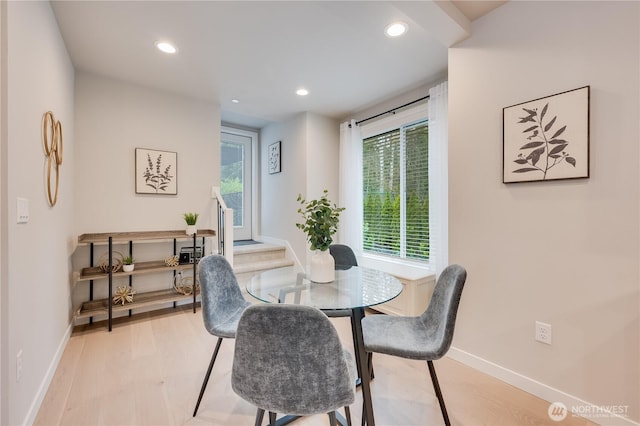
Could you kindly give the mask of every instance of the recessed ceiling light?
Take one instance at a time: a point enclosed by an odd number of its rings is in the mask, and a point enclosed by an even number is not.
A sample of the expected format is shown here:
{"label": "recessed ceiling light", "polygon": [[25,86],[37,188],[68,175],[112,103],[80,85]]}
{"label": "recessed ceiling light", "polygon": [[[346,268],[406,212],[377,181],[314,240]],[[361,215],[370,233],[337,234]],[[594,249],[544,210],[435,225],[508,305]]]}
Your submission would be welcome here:
{"label": "recessed ceiling light", "polygon": [[233,103],[237,103],[235,104],[239,103],[239,100],[237,99],[232,99],[231,102]]}
{"label": "recessed ceiling light", "polygon": [[305,96],[309,94],[308,90],[303,88],[301,88],[296,91],[296,94],[300,96]]}
{"label": "recessed ceiling light", "polygon": [[171,43],[159,41],[155,43],[156,47],[161,51],[165,53],[172,54],[176,53],[177,51],[176,47],[174,47]]}
{"label": "recessed ceiling light", "polygon": [[390,24],[385,28],[385,35],[386,35],[390,37],[397,37],[404,34],[407,30],[408,27],[406,23],[398,21]]}

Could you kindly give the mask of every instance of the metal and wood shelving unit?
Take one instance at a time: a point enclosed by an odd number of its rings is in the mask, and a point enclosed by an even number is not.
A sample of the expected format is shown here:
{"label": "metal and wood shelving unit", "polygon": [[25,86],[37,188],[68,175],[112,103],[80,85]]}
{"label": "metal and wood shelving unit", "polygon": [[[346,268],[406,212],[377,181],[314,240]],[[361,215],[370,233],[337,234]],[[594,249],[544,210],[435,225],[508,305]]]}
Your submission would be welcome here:
{"label": "metal and wood shelving unit", "polygon": [[[82,269],[79,276],[78,281],[89,281],[89,300],[82,303],[74,316],[75,320],[88,318],[92,321],[94,316],[107,314],[108,322],[108,331],[112,330],[113,312],[129,311],[130,316],[132,309],[162,305],[173,302],[192,299],[193,312],[196,313],[196,300],[198,293],[195,289],[197,273],[196,251],[198,238],[202,238],[202,254],[205,254],[205,238],[216,236],[216,231],[208,229],[200,229],[190,237],[184,230],[102,233],[81,234],[78,238],[78,244],[89,244],[90,266]],[[129,244],[129,255],[133,256],[133,243],[143,241],[152,242],[173,241],[173,255],[177,254],[177,241],[192,239],[193,244],[192,263],[173,266],[167,266],[164,260],[141,262],[136,262],[134,271],[128,272],[118,271],[113,273],[113,244]],[[172,288],[146,292],[136,294],[133,302],[122,305],[114,305],[112,301],[113,291],[113,279],[120,277],[129,277],[129,285],[132,285],[133,276],[143,274],[167,272],[175,272],[193,269],[193,280],[194,290],[192,294],[186,295],[177,292]],[[108,273],[103,272],[99,266],[94,266],[94,246],[108,244]],[[107,279],[108,285],[108,297],[104,299],[94,300],[93,293],[94,281]]]}

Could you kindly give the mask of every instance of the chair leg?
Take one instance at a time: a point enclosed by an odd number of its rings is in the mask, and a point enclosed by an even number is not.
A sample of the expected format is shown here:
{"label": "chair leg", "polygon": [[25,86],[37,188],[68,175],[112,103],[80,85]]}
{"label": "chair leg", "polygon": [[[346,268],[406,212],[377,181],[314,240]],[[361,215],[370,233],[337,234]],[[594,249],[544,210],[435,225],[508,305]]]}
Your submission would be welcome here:
{"label": "chair leg", "polygon": [[269,426],[275,426],[276,424],[276,413],[270,411],[269,414]]}
{"label": "chair leg", "polygon": [[212,370],[214,364],[220,348],[223,338],[219,337],[212,356],[210,363],[203,382],[197,402],[193,413],[193,417],[195,417],[197,413],[200,404],[204,393],[208,383]]}
{"label": "chair leg", "polygon": [[262,426],[265,410],[260,408],[258,408],[256,416],[255,426]]}
{"label": "chair leg", "polygon": [[328,413],[330,421],[330,426],[337,426],[337,420],[335,411],[332,411]]}
{"label": "chair leg", "polygon": [[350,412],[350,408],[349,406],[345,406],[344,408],[345,412],[345,416],[347,421],[347,426],[352,426],[351,416]]}
{"label": "chair leg", "polygon": [[433,362],[429,360],[427,361],[432,381],[436,395],[439,401],[439,403],[446,426],[450,426],[450,423],[442,393],[439,384]]}
{"label": "chair leg", "polygon": [[374,373],[372,361],[372,352],[368,352],[368,367],[371,381],[372,380],[374,379]]}

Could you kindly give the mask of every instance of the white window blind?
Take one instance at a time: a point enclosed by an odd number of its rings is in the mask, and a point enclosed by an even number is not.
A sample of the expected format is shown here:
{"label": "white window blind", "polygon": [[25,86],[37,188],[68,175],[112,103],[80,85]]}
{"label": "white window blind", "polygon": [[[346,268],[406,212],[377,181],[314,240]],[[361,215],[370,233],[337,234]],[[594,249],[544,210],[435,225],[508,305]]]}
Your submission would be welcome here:
{"label": "white window blind", "polygon": [[363,144],[363,251],[395,257],[425,261],[429,259],[428,138],[428,122],[424,120],[365,138]]}

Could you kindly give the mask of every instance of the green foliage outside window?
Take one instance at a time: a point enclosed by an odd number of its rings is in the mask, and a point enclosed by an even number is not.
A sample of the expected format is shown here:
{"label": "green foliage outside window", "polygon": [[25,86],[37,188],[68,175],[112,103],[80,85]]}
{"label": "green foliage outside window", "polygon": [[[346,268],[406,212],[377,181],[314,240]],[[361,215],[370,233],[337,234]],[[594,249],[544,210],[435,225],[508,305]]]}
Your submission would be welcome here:
{"label": "green foliage outside window", "polygon": [[[429,209],[428,186],[428,126],[426,122],[416,124],[365,139],[363,143],[363,251],[418,260],[429,260]],[[404,233],[401,227],[404,212]],[[403,169],[405,176],[400,176]]]}

